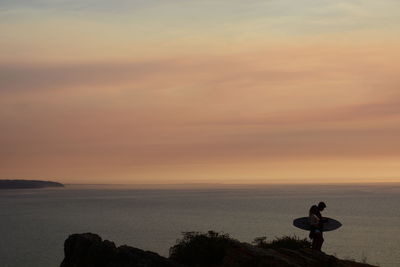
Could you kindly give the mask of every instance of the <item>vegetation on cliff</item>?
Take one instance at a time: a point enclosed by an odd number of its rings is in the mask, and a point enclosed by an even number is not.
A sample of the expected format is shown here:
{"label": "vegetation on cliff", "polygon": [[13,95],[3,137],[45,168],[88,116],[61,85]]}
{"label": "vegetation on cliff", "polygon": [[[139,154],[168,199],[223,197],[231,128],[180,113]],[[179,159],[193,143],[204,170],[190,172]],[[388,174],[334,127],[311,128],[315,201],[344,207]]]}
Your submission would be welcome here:
{"label": "vegetation on cliff", "polygon": [[233,239],[228,234],[209,231],[205,233],[197,232],[184,232],[182,237],[170,250],[170,258],[165,258],[153,252],[127,246],[116,247],[114,243],[106,240],[102,240],[99,236],[91,233],[71,235],[65,242],[64,249],[66,255],[60,267],[266,267],[299,267],[303,266],[312,267],[371,267],[371,265],[352,261],[342,260],[322,252],[311,250],[309,241],[293,236],[287,236],[268,241],[264,237],[255,239],[254,245]]}
{"label": "vegetation on cliff", "polygon": [[294,250],[311,248],[312,243],[307,239],[306,238],[302,239],[301,239],[295,235],[291,236],[288,236],[278,237],[270,241],[267,240],[267,237],[264,236],[255,238],[253,242],[254,245],[260,248],[267,249],[292,249]]}
{"label": "vegetation on cliff", "polygon": [[178,239],[176,245],[170,248],[170,259],[177,262],[191,266],[208,266],[221,264],[226,255],[228,250],[235,245],[238,241],[230,238],[228,234],[220,233],[212,231],[208,231],[207,233],[195,232],[183,232],[183,239]]}

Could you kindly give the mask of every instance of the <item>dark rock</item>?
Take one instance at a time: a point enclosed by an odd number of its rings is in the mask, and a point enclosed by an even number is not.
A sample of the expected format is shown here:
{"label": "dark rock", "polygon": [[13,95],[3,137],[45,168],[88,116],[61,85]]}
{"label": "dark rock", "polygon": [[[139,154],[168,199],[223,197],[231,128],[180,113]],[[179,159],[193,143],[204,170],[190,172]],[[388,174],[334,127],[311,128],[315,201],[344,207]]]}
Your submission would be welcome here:
{"label": "dark rock", "polygon": [[257,267],[262,267],[266,266],[271,267],[300,267],[304,266],[311,267],[372,267],[371,265],[358,263],[357,262],[341,260],[333,256],[317,251],[310,249],[300,249],[296,250],[284,249],[264,249],[256,247],[246,243],[240,243],[230,249],[227,254],[222,265],[218,267],[244,267],[248,266]]}
{"label": "dark rock", "polygon": [[69,236],[64,245],[65,258],[62,262],[60,267],[176,267],[181,266],[173,263],[167,259],[158,255],[158,254],[127,246],[116,247],[114,243],[107,240],[102,240],[98,235],[89,233],[83,234],[76,234]]}

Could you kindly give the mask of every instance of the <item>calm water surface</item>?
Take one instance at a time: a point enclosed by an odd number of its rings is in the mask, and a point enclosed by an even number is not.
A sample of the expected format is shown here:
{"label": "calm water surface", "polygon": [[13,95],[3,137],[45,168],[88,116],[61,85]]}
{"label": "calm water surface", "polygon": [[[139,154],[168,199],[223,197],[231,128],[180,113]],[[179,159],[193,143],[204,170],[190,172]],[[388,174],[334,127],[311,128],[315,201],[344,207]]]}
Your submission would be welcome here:
{"label": "calm water surface", "polygon": [[106,239],[112,240],[118,245],[126,244],[148,250],[152,250],[167,257],[169,249],[181,235],[181,231],[206,231],[211,229],[228,233],[234,238],[250,242],[256,237],[265,236],[272,240],[275,236],[295,234],[301,237],[307,237],[308,233],[292,227],[293,218],[306,216],[311,205],[323,200],[328,206],[322,215],[337,219],[343,223],[343,227],[336,231],[325,233],[324,251],[345,259],[365,260],[369,263],[385,267],[400,266],[400,184],[389,185],[366,185],[282,186],[238,187],[214,189],[166,189],[162,190],[69,186],[63,189],[17,190],[0,191],[0,267],[57,267],[63,259],[63,241],[72,233],[94,232]]}

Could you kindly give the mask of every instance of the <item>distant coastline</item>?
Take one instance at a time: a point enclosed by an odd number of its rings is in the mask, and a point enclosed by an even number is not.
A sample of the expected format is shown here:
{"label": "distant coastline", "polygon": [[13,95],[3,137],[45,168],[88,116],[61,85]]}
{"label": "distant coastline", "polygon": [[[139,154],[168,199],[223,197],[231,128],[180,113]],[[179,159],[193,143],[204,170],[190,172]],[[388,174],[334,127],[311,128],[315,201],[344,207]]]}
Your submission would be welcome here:
{"label": "distant coastline", "polygon": [[0,190],[5,189],[35,189],[39,188],[58,187],[64,187],[64,185],[58,182],[49,181],[33,180],[0,180]]}

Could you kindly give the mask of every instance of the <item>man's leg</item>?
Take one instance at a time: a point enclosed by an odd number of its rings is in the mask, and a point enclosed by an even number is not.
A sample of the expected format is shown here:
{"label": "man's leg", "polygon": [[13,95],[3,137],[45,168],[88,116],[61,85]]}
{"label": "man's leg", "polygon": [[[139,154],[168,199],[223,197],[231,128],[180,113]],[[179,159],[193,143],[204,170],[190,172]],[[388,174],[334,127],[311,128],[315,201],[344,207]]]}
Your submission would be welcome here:
{"label": "man's leg", "polygon": [[318,244],[317,238],[315,235],[314,238],[312,240],[312,248],[313,250],[317,250]]}
{"label": "man's leg", "polygon": [[312,245],[312,249],[314,249],[320,251],[322,246],[322,244],[324,241],[323,236],[322,238],[322,233],[318,232],[319,233],[314,233]]}
{"label": "man's leg", "polygon": [[320,251],[321,251],[322,246],[324,241],[323,235],[321,232],[318,237],[318,241],[316,249]]}

